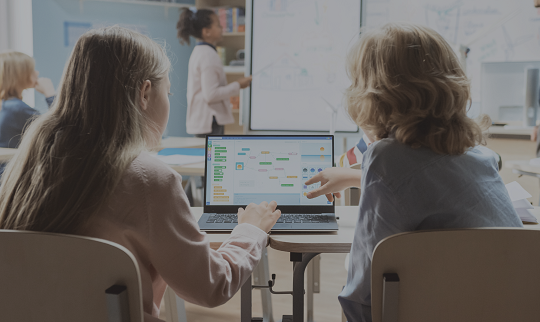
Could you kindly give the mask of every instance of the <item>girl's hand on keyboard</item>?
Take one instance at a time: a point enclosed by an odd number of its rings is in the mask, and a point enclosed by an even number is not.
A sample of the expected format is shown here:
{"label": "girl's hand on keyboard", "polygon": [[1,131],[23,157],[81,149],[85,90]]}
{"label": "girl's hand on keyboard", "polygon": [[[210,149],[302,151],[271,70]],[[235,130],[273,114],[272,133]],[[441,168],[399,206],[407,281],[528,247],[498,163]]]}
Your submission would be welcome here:
{"label": "girl's hand on keyboard", "polygon": [[337,198],[341,198],[340,191],[350,187],[360,187],[361,175],[361,171],[349,168],[327,168],[311,178],[304,183],[306,185],[310,185],[319,182],[321,186],[307,193],[306,198],[311,199],[320,196],[324,194],[331,203],[334,199],[334,194]]}
{"label": "girl's hand on keyboard", "polygon": [[281,210],[276,210],[277,205],[277,201],[271,201],[270,203],[262,202],[258,205],[254,203],[250,203],[245,209],[241,208],[238,209],[238,224],[247,223],[251,224],[255,226],[268,233],[273,226],[279,218],[281,214]]}

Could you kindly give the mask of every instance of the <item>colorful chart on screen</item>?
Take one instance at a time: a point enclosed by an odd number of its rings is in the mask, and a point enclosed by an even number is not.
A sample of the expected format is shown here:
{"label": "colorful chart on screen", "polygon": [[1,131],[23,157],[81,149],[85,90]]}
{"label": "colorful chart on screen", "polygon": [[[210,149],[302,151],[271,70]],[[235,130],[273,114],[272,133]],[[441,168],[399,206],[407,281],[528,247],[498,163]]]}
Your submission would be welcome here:
{"label": "colorful chart on screen", "polygon": [[324,195],[313,199],[307,199],[306,194],[319,186],[319,184],[305,185],[305,182],[325,169],[332,166],[332,137],[263,137],[239,138],[225,137],[209,137],[207,151],[207,170],[206,201],[207,205],[244,205],[274,200],[280,205],[326,205],[331,204]]}

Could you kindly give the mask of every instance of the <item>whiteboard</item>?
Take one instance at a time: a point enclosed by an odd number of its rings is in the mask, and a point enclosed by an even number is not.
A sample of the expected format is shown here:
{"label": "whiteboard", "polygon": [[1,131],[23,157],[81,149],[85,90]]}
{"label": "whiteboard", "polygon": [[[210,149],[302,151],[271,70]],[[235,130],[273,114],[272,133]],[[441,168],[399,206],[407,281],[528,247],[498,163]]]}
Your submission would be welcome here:
{"label": "whiteboard", "polygon": [[333,108],[337,111],[335,130],[356,132],[358,128],[350,119],[344,107],[343,93],[350,84],[345,68],[345,60],[348,50],[357,39],[360,27],[361,0],[253,0],[252,13],[251,70],[253,78],[250,90],[250,130],[273,130],[326,131],[330,130]]}
{"label": "whiteboard", "polygon": [[473,104],[469,115],[474,118],[479,114],[489,112],[481,110],[481,68],[482,62],[511,62],[534,61],[540,60],[540,11],[535,8],[532,0],[401,0],[367,0],[365,7],[365,19],[363,26],[374,27],[382,25],[388,22],[407,21],[421,24],[431,27],[442,35],[450,44],[458,56],[460,44],[471,48],[467,58],[467,74],[471,80],[472,100]]}

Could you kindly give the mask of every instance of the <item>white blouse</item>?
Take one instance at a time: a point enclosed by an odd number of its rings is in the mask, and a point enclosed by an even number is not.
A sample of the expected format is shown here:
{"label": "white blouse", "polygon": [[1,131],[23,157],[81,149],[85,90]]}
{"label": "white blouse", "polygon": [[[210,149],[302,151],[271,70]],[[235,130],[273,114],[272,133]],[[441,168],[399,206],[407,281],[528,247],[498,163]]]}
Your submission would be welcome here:
{"label": "white blouse", "polygon": [[188,104],[186,123],[186,129],[188,134],[204,134],[212,132],[212,121],[214,116],[219,125],[232,124],[234,120],[232,113],[232,107],[228,98],[239,95],[240,85],[237,81],[227,84],[226,76],[219,55],[212,47],[203,44],[195,46],[189,61],[188,72],[187,100]]}

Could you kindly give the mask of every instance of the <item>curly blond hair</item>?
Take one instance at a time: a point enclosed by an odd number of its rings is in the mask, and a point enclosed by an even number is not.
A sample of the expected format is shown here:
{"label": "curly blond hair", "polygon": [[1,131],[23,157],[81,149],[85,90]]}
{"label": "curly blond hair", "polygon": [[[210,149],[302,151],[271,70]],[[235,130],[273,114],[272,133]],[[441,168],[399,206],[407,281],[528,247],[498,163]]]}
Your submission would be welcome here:
{"label": "curly blond hair", "polygon": [[479,124],[467,116],[467,106],[470,101],[470,83],[451,47],[437,32],[428,27],[407,23],[389,23],[380,28],[362,32],[360,39],[348,53],[347,72],[353,84],[345,91],[349,115],[362,129],[378,139],[393,137],[401,143],[414,147],[424,146],[440,154],[458,155],[463,153],[469,148],[485,142],[482,129],[489,126],[490,120],[486,115],[482,117]]}

